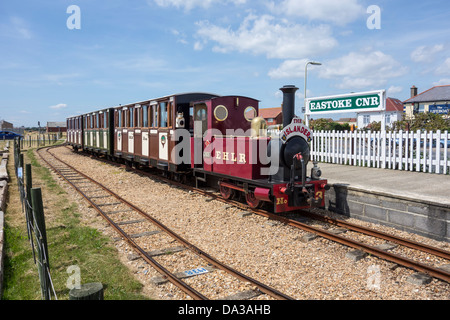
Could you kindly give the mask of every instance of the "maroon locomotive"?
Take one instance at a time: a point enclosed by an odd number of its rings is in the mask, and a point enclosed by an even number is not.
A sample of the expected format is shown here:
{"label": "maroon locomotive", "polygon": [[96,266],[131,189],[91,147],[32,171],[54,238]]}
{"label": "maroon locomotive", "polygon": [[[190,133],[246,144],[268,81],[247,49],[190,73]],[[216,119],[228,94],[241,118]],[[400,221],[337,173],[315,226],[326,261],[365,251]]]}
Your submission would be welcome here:
{"label": "maroon locomotive", "polygon": [[310,159],[310,144],[312,133],[302,120],[294,116],[295,86],[286,86],[280,89],[283,93],[283,130],[276,134],[268,135],[265,121],[258,116],[259,101],[248,97],[238,96],[220,96],[204,93],[178,94],[86,114],[68,119],[68,144],[72,145],[76,150],[81,149],[94,153],[107,155],[115,160],[146,167],[153,167],[162,170],[165,174],[181,180],[190,175],[194,176],[197,186],[201,183],[218,188],[223,197],[227,199],[244,194],[247,204],[254,209],[266,203],[272,206],[274,212],[278,213],[314,207],[323,207],[325,191],[329,189],[326,180],[320,178],[320,171],[315,165],[307,177],[307,165]]}

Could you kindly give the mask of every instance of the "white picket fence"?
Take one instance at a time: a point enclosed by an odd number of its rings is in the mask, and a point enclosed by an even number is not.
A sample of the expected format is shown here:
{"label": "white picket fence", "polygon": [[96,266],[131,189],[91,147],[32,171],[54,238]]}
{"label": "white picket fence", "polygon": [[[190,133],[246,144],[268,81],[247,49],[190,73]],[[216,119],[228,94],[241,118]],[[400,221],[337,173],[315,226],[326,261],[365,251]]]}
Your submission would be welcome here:
{"label": "white picket fence", "polygon": [[317,131],[313,133],[313,139],[311,143],[311,151],[312,159],[321,162],[380,168],[444,174],[450,174],[450,136],[447,131],[425,132],[418,131],[414,132],[403,131],[395,132],[363,132],[359,131],[353,132]]}

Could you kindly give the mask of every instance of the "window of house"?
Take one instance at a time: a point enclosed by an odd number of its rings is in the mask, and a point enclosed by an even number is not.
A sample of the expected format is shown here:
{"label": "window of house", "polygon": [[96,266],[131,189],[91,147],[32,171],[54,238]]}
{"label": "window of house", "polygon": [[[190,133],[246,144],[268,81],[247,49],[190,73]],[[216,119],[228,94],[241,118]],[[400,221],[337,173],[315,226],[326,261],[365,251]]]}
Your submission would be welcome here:
{"label": "window of house", "polygon": [[363,124],[366,125],[370,124],[370,115],[364,115],[363,118]]}

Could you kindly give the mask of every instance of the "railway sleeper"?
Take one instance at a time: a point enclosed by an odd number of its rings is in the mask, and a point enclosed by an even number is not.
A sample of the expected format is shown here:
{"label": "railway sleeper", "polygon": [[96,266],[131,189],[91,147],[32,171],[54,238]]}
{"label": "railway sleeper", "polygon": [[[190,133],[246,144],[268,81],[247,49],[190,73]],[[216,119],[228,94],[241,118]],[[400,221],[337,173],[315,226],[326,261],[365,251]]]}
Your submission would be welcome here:
{"label": "railway sleeper", "polygon": [[[183,251],[187,248],[183,246],[176,246],[178,247],[174,247],[168,248],[155,250],[146,252],[146,254],[152,257],[171,254],[178,252]],[[140,258],[142,257],[138,254],[135,254],[133,253],[128,255],[128,260],[132,261]]]}

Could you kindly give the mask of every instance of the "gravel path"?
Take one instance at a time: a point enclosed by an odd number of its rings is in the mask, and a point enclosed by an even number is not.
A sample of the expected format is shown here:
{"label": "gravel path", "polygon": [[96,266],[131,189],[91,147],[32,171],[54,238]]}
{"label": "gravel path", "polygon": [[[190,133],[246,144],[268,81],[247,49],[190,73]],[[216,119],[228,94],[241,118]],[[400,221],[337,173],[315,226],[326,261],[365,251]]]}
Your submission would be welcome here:
{"label": "gravel path", "polygon": [[[84,156],[76,155],[66,148],[57,148],[52,151],[79,170],[92,177],[178,233],[198,247],[235,269],[273,287],[295,299],[354,300],[360,299],[365,300],[389,299],[394,300],[448,300],[450,296],[450,284],[434,279],[428,285],[417,285],[410,283],[407,279],[414,271],[369,255],[355,262],[345,256],[352,249],[319,237],[309,242],[303,242],[302,237],[307,233],[255,215],[240,217],[241,210],[180,189],[101,162]],[[127,257],[132,251],[123,241],[116,241],[115,245],[120,253],[121,260],[130,267],[136,276],[145,285],[145,292],[155,299],[190,299],[171,284],[156,286],[149,280],[159,274],[141,259],[130,261]],[[67,186],[66,190],[79,204],[85,223],[96,227],[113,238],[117,236],[114,232],[77,193]],[[398,231],[387,227],[375,226],[380,230],[397,234],[412,239],[450,250],[449,244]],[[219,287],[228,288],[231,295],[240,289],[219,271],[207,275]],[[182,260],[185,254],[181,252],[163,258]],[[397,249],[412,258],[417,254],[410,250]],[[420,253],[423,262],[432,262],[434,258]],[[139,242],[146,248],[151,249],[155,244]],[[370,224],[349,218],[350,222],[366,225]],[[197,281],[194,277],[185,281],[189,283]],[[211,299],[219,298],[211,292]],[[436,260],[437,266],[444,262]],[[172,246],[178,245],[173,241]]]}

